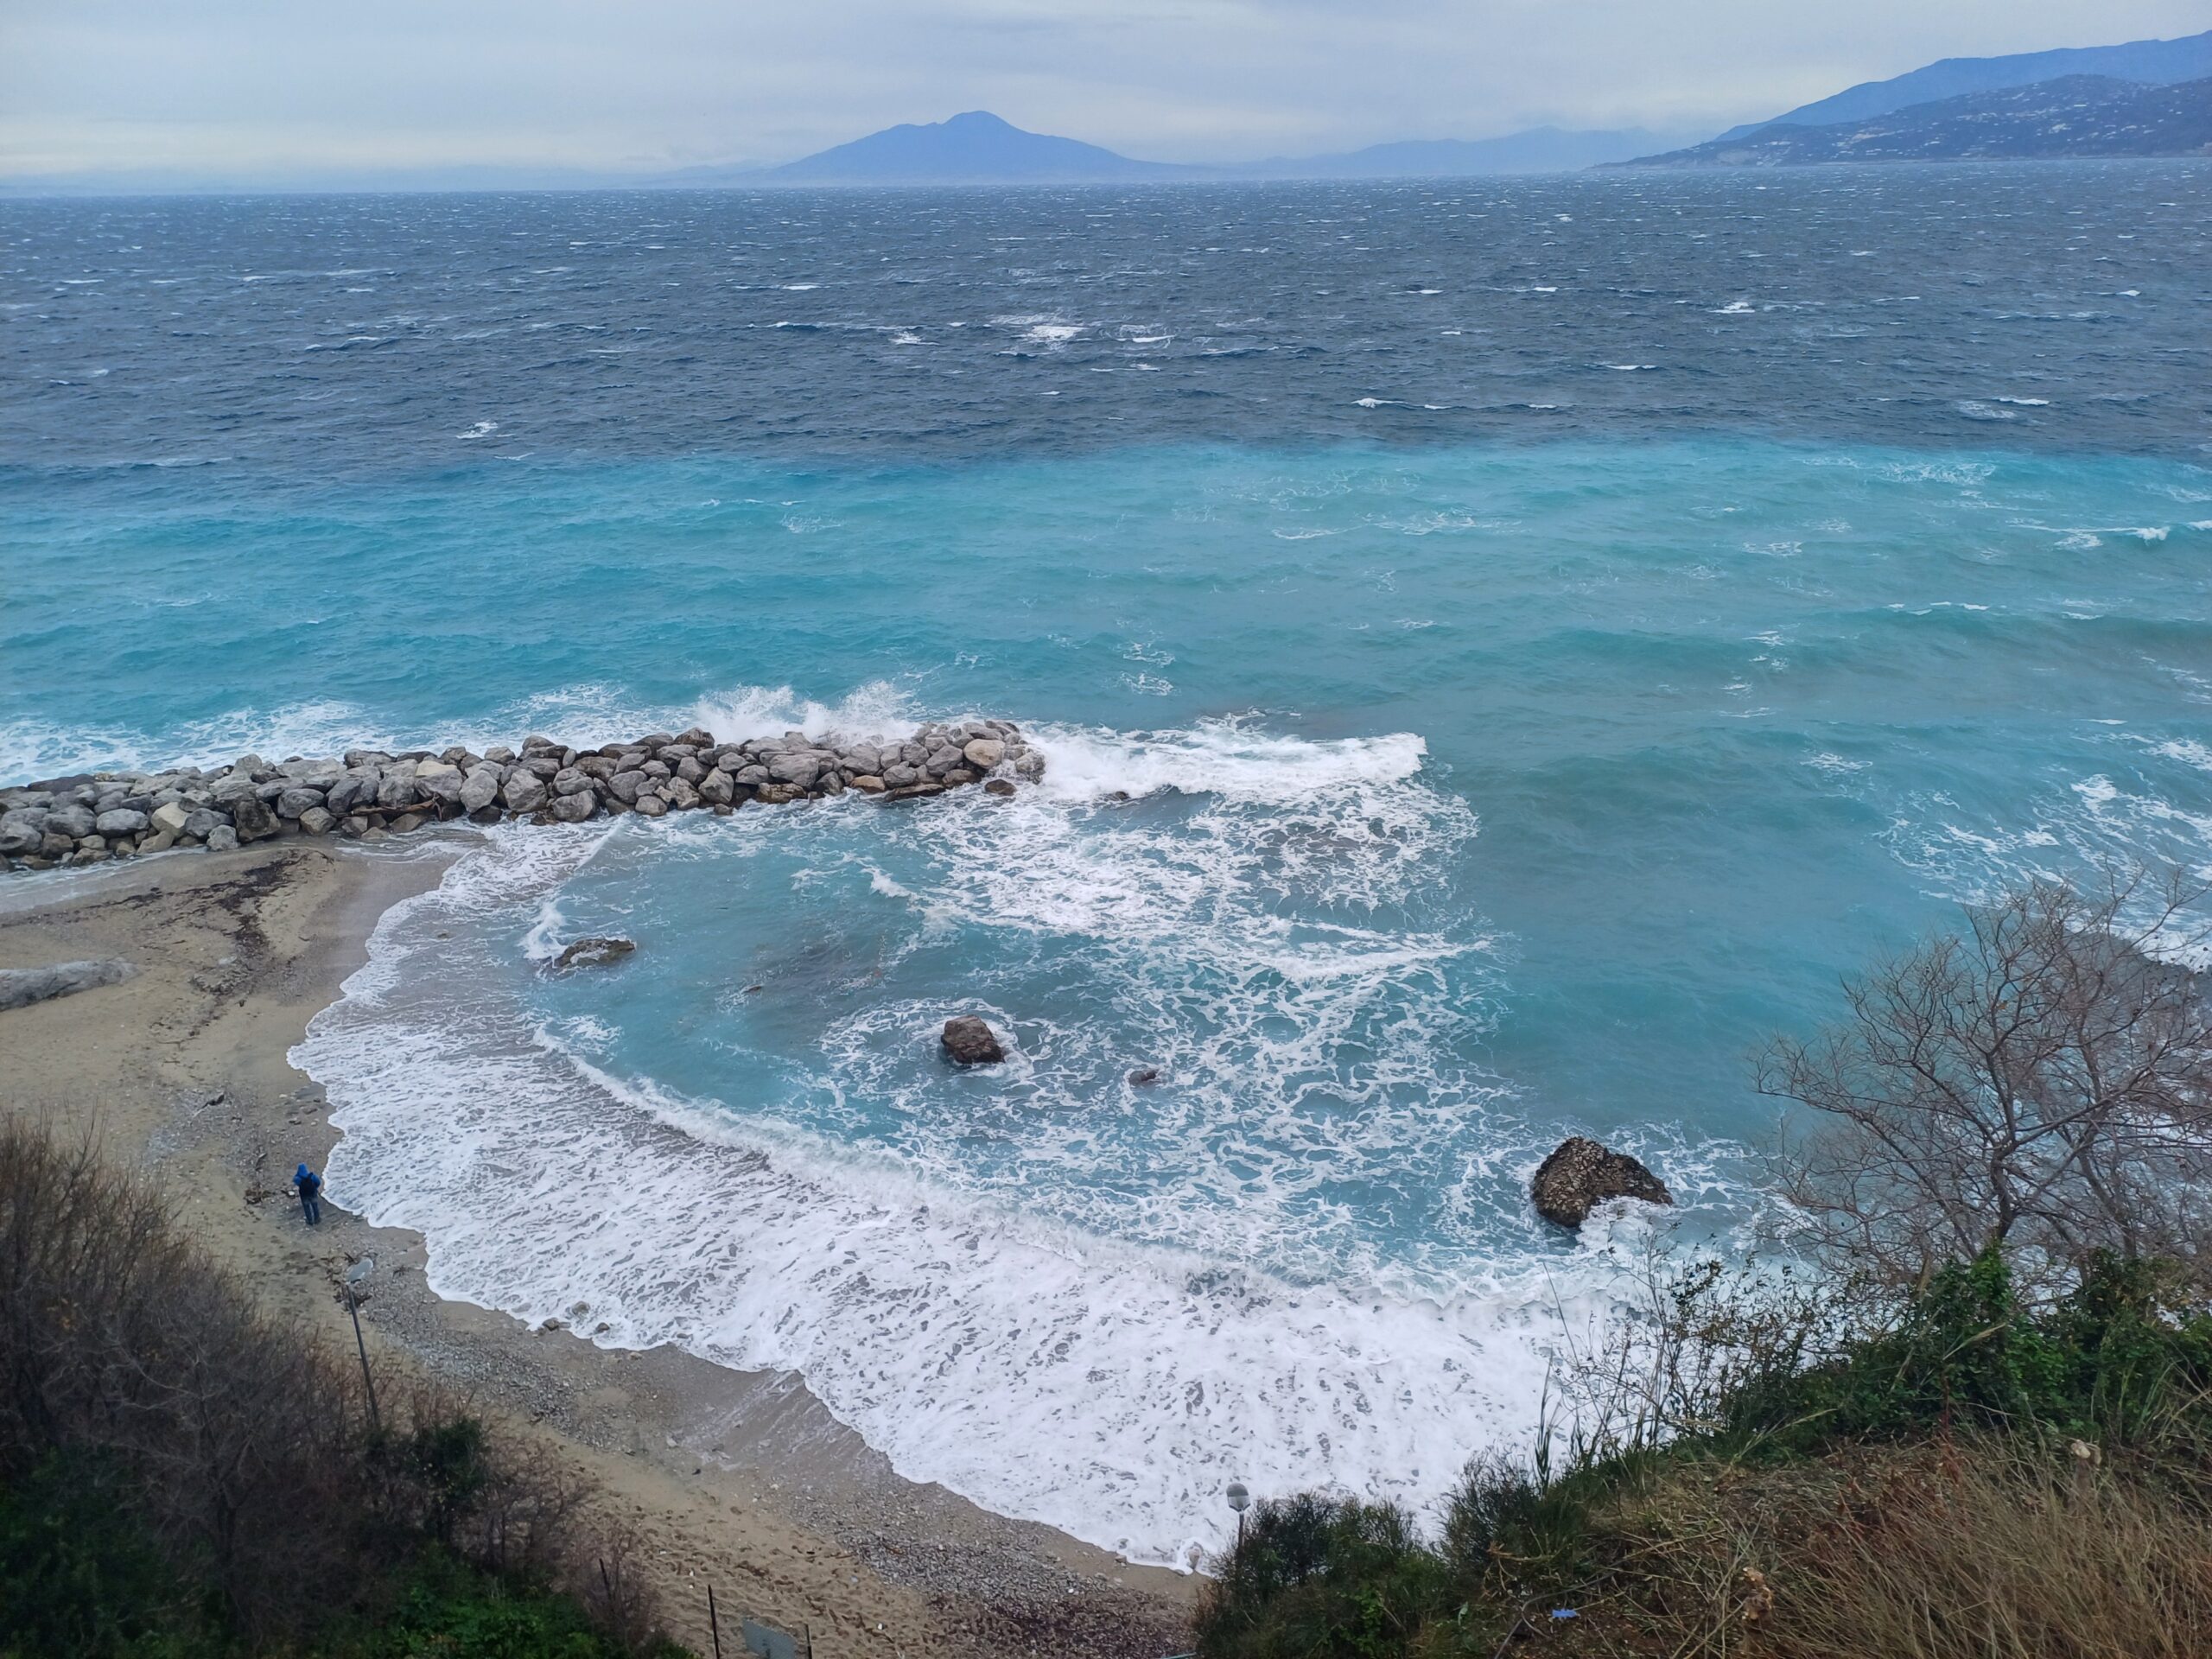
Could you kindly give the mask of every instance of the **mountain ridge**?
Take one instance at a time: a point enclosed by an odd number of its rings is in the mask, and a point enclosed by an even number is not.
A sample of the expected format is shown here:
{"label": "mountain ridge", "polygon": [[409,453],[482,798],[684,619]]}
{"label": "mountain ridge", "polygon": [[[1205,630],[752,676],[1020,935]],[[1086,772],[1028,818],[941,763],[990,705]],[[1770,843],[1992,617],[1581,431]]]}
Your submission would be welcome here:
{"label": "mountain ridge", "polygon": [[2056,48],[2035,53],[1943,59],[1884,80],[1862,82],[1764,121],[1739,124],[1708,142],[1725,143],[1776,124],[1817,126],[1888,115],[1910,107],[1963,95],[2044,83],[2069,76],[2098,75],[2147,85],[2172,84],[2212,76],[2212,29],[2169,40],[2143,40],[2102,47]]}
{"label": "mountain ridge", "polygon": [[1777,121],[1743,135],[1636,160],[1626,166],[1652,168],[1770,167],[1855,161],[1936,161],[2197,156],[2212,154],[2212,78],[2166,85],[2146,85],[2105,76],[2072,75],[2027,86],[1960,95],[1874,117],[1813,125]]}

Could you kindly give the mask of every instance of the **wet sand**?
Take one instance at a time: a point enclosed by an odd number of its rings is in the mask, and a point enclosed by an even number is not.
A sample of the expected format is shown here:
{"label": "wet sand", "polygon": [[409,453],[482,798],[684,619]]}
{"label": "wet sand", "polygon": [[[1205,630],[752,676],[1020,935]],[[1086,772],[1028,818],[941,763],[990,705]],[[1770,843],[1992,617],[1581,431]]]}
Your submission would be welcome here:
{"label": "wet sand", "polygon": [[307,1229],[287,1185],[297,1161],[321,1168],[334,1140],[321,1092],[285,1056],[365,956],[368,934],[390,905],[435,884],[467,839],[459,832],[375,849],[295,841],[217,855],[188,854],[0,882],[0,969],[111,955],[138,967],[130,981],[0,1014],[0,1107],[97,1134],[110,1158],[153,1170],[181,1218],[215,1257],[275,1306],[306,1316],[334,1343],[352,1344],[338,1278],[362,1254],[377,1258],[363,1319],[372,1364],[413,1370],[458,1386],[520,1431],[546,1435],[643,1530],[673,1634],[708,1654],[706,1585],[714,1584],[726,1653],[736,1654],[735,1614],[810,1636],[817,1656],[1080,1655],[1148,1659],[1183,1650],[1194,1579],[1121,1560],[1044,1526],[998,1517],[937,1486],[907,1482],[787,1374],[733,1372],[672,1349],[617,1351],[430,1293],[420,1235],[369,1226],[330,1193],[321,1228]]}

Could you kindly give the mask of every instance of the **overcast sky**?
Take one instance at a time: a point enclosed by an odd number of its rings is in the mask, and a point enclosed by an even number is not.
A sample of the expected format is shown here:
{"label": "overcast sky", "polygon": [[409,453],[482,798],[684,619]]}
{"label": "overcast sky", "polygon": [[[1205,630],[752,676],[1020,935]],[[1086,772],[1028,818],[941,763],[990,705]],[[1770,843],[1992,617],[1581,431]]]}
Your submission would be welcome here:
{"label": "overcast sky", "polygon": [[2212,25],[2209,0],[0,0],[0,175],[119,168],[279,175],[479,163],[627,168],[790,159],[877,128],[978,108],[1150,160],[1229,162],[1413,137],[1483,137],[1540,124],[1714,130],[1948,55],[1982,55],[2195,33]]}

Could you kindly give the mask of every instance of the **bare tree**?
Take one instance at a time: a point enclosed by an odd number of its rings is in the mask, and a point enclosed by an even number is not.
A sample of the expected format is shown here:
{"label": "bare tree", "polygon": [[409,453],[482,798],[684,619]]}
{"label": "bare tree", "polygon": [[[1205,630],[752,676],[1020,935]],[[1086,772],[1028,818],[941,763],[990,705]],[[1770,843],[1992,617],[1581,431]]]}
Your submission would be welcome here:
{"label": "bare tree", "polygon": [[2212,1014],[2200,976],[2175,963],[2204,942],[2190,915],[2202,890],[2138,876],[2089,894],[2068,885],[2036,884],[1967,911],[1964,932],[1933,938],[1846,986],[1849,1019],[1808,1042],[1778,1039],[1761,1058],[1759,1087],[1811,1109],[1812,1122],[1783,1149],[1783,1187],[1831,1252],[1897,1284],[1921,1281],[1940,1264],[2004,1245],[2028,1281],[2060,1274],[2095,1249],[2165,1256],[2212,1272]]}

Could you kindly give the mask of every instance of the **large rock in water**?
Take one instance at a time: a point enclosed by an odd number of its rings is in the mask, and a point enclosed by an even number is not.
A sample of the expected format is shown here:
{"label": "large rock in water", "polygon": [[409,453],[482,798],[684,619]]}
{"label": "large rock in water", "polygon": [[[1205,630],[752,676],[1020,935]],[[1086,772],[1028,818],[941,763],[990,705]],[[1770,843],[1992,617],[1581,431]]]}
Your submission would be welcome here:
{"label": "large rock in water", "polygon": [[633,941],[616,937],[591,937],[573,941],[563,949],[554,963],[555,969],[563,971],[580,966],[603,965],[620,959],[634,952],[637,948]]}
{"label": "large rock in water", "polygon": [[1567,1228],[1579,1228],[1597,1204],[1623,1197],[1656,1205],[1671,1205],[1674,1200],[1666,1186],[1637,1159],[1613,1151],[1589,1138],[1574,1135],[1563,1142],[1541,1163],[1530,1185],[1536,1210],[1547,1219]]}
{"label": "large rock in water", "polygon": [[950,1058],[963,1066],[1001,1063],[1006,1058],[1004,1050],[987,1023],[977,1016],[959,1016],[947,1020],[941,1036],[942,1046]]}

